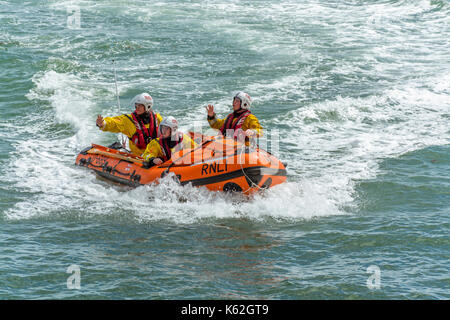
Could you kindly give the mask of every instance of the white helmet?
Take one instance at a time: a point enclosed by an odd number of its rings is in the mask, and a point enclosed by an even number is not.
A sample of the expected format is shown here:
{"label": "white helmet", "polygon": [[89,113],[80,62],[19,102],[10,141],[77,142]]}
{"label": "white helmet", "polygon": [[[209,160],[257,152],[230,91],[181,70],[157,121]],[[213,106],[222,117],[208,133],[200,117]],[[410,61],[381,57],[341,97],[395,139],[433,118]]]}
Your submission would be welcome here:
{"label": "white helmet", "polygon": [[250,96],[247,93],[240,91],[236,93],[233,99],[234,101],[234,98],[238,98],[241,102],[241,108],[247,110],[249,110],[251,106],[252,100]]}
{"label": "white helmet", "polygon": [[134,108],[136,105],[137,104],[142,104],[145,106],[145,110],[149,112],[153,105],[153,98],[147,93],[142,93],[137,95],[132,99],[131,104]]}
{"label": "white helmet", "polygon": [[159,130],[160,134],[162,134],[161,129],[162,126],[170,127],[171,129],[171,135],[177,134],[176,133],[178,129],[178,123],[176,119],[172,116],[168,116],[163,119],[159,125]]}

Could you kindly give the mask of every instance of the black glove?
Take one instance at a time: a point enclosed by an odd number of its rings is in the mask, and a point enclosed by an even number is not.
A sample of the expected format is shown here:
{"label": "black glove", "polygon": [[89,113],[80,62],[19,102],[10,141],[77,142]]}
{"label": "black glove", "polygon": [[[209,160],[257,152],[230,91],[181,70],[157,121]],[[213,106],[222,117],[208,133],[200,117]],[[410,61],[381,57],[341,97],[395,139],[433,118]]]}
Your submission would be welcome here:
{"label": "black glove", "polygon": [[146,169],[148,169],[152,167],[153,165],[154,167],[153,159],[155,158],[150,158],[148,161],[144,161],[142,167]]}

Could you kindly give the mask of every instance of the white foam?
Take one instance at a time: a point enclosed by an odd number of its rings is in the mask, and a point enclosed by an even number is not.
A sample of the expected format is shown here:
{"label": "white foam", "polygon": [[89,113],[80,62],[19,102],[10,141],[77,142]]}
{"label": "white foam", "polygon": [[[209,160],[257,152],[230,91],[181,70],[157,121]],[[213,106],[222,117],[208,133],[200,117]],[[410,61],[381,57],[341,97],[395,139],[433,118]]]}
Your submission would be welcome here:
{"label": "white foam", "polygon": [[289,126],[290,130],[282,130],[281,135],[287,137],[284,141],[300,151],[296,154],[289,157],[288,152],[284,150],[280,157],[289,158],[290,167],[301,168],[301,172],[296,170],[289,172],[304,183],[306,181],[322,188],[337,209],[353,204],[354,181],[376,177],[380,161],[388,157],[393,157],[428,146],[449,144],[450,140],[450,133],[448,129],[448,119],[444,116],[450,109],[450,95],[437,84],[448,80],[448,75],[444,74],[430,79],[423,79],[418,83],[408,83],[389,90],[382,95],[363,98],[347,98],[339,97],[335,100],[321,102],[304,107],[277,118],[274,122]]}

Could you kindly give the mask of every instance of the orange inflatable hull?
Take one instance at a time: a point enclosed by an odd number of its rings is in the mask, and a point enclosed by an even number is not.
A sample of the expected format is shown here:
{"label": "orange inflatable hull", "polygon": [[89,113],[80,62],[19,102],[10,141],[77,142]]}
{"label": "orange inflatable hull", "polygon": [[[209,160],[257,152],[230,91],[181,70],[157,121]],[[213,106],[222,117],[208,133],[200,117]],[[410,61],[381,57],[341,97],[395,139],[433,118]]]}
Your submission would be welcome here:
{"label": "orange inflatable hull", "polygon": [[143,158],[114,149],[94,144],[80,152],[76,159],[76,164],[93,170],[99,175],[107,179],[130,186],[137,186],[155,183],[159,183],[159,179],[171,173],[181,185],[191,184],[199,187],[203,186],[213,191],[226,191],[241,192],[249,194],[278,185],[286,181],[286,169],[284,164],[271,154],[259,148],[253,149],[232,139],[224,138],[220,136],[208,137],[193,133],[189,133],[199,146],[195,149],[183,150],[174,153],[170,160],[160,165],[147,168],[143,165]]}

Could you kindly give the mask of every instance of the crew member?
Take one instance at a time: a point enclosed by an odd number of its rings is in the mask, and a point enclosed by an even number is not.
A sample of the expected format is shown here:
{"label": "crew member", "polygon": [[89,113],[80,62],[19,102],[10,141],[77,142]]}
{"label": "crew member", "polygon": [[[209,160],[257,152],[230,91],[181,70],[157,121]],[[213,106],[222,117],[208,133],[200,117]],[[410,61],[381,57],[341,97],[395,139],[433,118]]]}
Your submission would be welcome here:
{"label": "crew member", "polygon": [[198,146],[189,136],[183,133],[178,130],[178,122],[173,116],[169,116],[160,123],[159,129],[160,137],[151,141],[148,145],[143,155],[142,156],[146,162],[146,166],[158,165],[169,160],[174,152],[184,149],[194,148]]}
{"label": "crew member", "polygon": [[132,99],[131,104],[135,109],[134,113],[121,115],[114,117],[108,117],[104,118],[99,114],[96,121],[96,125],[103,131],[118,133],[122,133],[128,137],[130,150],[134,154],[140,156],[145,150],[149,142],[156,138],[158,133],[158,126],[162,119],[161,115],[152,111],[153,99],[148,93],[141,93]]}
{"label": "crew member", "polygon": [[260,137],[262,134],[262,128],[257,118],[251,113],[250,109],[252,100],[248,94],[240,91],[233,97],[233,112],[223,119],[218,119],[214,111],[214,106],[210,104],[206,108],[208,115],[207,119],[211,127],[219,130],[222,135],[227,136],[231,136],[236,139],[240,139],[243,135],[246,139],[253,137]]}

